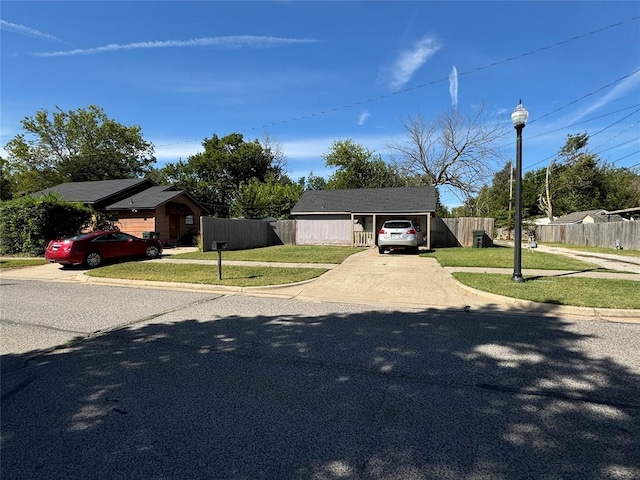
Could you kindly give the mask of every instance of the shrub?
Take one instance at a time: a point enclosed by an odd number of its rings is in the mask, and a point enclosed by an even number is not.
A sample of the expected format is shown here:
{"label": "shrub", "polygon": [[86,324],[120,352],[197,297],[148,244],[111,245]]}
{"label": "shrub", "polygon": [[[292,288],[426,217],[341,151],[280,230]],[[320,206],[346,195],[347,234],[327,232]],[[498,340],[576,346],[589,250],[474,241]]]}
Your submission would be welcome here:
{"label": "shrub", "polygon": [[80,203],[63,202],[57,195],[49,195],[35,198],[28,196],[0,203],[0,254],[20,254],[38,256],[43,255],[47,245],[50,240],[76,234],[91,221],[92,211]]}

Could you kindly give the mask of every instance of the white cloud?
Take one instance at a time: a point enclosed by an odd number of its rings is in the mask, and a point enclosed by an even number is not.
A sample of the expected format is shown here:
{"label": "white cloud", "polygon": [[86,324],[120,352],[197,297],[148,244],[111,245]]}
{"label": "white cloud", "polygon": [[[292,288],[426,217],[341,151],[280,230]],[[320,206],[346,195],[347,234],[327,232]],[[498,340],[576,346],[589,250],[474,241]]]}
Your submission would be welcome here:
{"label": "white cloud", "polygon": [[230,49],[249,48],[262,48],[277,47],[290,44],[311,43],[316,43],[317,40],[310,39],[273,37],[244,35],[242,36],[232,36],[210,37],[199,38],[188,40],[179,40],[159,41],[139,42],[124,44],[110,44],[103,46],[84,49],[76,49],[63,51],[37,53],[36,56],[49,57],[94,54],[125,50],[147,49],[170,48],[207,47],[213,47]]}
{"label": "white cloud", "polygon": [[205,151],[201,141],[190,140],[186,141],[162,139],[163,140],[151,141],[154,145],[154,154],[160,167],[166,163],[174,163],[181,159],[184,161],[190,156],[200,152]]}
{"label": "white cloud", "polygon": [[0,20],[0,29],[20,34],[25,35],[53,40],[60,41],[57,37],[47,34],[23,25],[11,23],[4,20]]}
{"label": "white cloud", "polygon": [[304,159],[321,159],[323,155],[329,152],[334,142],[338,140],[345,140],[348,138],[370,150],[375,154],[385,155],[390,153],[389,145],[400,142],[404,137],[404,133],[394,133],[396,134],[368,135],[351,135],[347,134],[338,136],[322,137],[314,137],[298,139],[290,141],[285,140],[280,142],[283,152],[289,160]]}
{"label": "white cloud", "polygon": [[391,77],[389,84],[393,89],[401,89],[406,83],[410,81],[415,72],[441,48],[439,41],[433,36],[425,36],[414,44],[412,48],[401,53],[392,66]]}
{"label": "white cloud", "polygon": [[359,115],[358,120],[358,125],[360,126],[364,124],[370,116],[371,115],[370,112],[363,112]]}
{"label": "white cloud", "polygon": [[453,109],[457,109],[458,101],[458,74],[456,66],[453,66],[451,74],[449,76],[449,90],[451,98],[452,104]]}
{"label": "white cloud", "polygon": [[620,82],[611,90],[599,99],[576,114],[568,123],[573,123],[578,121],[593,112],[603,107],[614,100],[622,97],[637,87],[640,83],[640,69]]}

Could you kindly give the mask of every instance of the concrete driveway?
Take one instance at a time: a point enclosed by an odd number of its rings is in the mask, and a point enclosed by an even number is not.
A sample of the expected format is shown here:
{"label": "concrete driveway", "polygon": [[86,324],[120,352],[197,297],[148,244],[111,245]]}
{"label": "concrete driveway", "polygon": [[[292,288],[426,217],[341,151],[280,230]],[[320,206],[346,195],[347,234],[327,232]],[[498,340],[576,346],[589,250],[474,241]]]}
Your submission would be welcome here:
{"label": "concrete driveway", "polygon": [[249,289],[255,292],[263,291],[308,300],[345,302],[378,305],[414,307],[439,307],[457,310],[465,310],[476,307],[498,308],[500,303],[492,299],[488,299],[464,289],[460,285],[435,259],[421,257],[417,255],[401,252],[380,255],[375,248],[348,257],[344,262],[313,281],[298,285],[268,289],[262,288]]}

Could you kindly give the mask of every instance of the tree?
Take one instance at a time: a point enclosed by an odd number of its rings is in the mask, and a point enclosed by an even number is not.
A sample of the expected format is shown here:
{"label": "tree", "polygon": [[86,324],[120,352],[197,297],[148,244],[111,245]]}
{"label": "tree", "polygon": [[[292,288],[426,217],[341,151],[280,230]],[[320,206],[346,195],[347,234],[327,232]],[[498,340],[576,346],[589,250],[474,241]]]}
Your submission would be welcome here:
{"label": "tree", "polygon": [[627,168],[615,168],[610,165],[605,165],[602,169],[603,184],[605,192],[602,197],[602,208],[609,210],[616,210],[636,207],[640,205],[640,175]]}
{"label": "tree", "polygon": [[0,203],[0,253],[7,254],[43,255],[48,242],[56,238],[62,238],[76,234],[90,225],[93,214],[92,210],[80,203],[64,202],[58,195],[50,194],[36,198],[27,196]]}
{"label": "tree", "polygon": [[327,189],[327,182],[325,178],[320,176],[314,175],[312,171],[307,178],[301,177],[298,182],[303,188],[305,190],[323,190]]}
{"label": "tree", "polygon": [[25,133],[19,134],[7,143],[5,149],[8,153],[9,169],[14,173],[18,190],[29,192],[39,190],[63,182],[133,178],[144,175],[155,161],[152,144],[144,140],[139,126],[125,126],[109,118],[100,107],[92,105],[85,109],[79,109],[66,112],[59,109],[50,118],[48,110],[39,110],[34,117],[26,117],[21,122]]}
{"label": "tree", "polygon": [[476,215],[481,216],[489,216],[495,218],[497,226],[513,226],[513,211],[514,209],[511,195],[512,171],[513,165],[511,162],[507,162],[504,167],[493,175],[493,180],[490,186],[484,185],[474,200]]}
{"label": "tree", "polygon": [[153,178],[176,186],[187,191],[210,210],[215,216],[228,217],[233,202],[242,184],[249,184],[253,179],[264,183],[268,177],[276,181],[281,177],[281,163],[272,149],[263,147],[257,139],[251,142],[244,141],[242,134],[233,133],[221,138],[215,135],[203,141],[204,152],[200,152],[188,157],[186,161],[181,160],[174,164],[168,164],[162,169],[153,173]]}
{"label": "tree", "polygon": [[16,187],[15,184],[15,178],[11,174],[8,168],[8,161],[1,157],[0,158],[0,201],[8,200],[12,198]]}
{"label": "tree", "polygon": [[326,167],[337,167],[336,171],[331,175],[326,188],[333,189],[382,188],[386,187],[405,186],[404,180],[395,168],[385,163],[380,156],[374,156],[373,152],[354,142],[350,139],[343,141],[335,141],[329,153],[323,155]]}
{"label": "tree", "polygon": [[289,179],[285,177],[277,181],[270,177],[265,183],[254,179],[242,184],[238,190],[232,206],[232,217],[257,218],[264,218],[268,217],[281,218],[287,218],[303,192],[303,187],[299,184],[294,183]]}
{"label": "tree", "polygon": [[424,182],[434,186],[447,185],[462,198],[466,200],[479,191],[491,174],[493,161],[501,159],[502,154],[494,142],[506,133],[504,122],[491,122],[484,120],[485,108],[482,104],[475,112],[467,117],[457,110],[446,112],[437,117],[432,123],[425,122],[420,115],[402,122],[407,138],[406,142],[402,144],[397,143],[389,146],[398,156],[396,163],[409,176],[422,177]]}
{"label": "tree", "polygon": [[547,167],[527,173],[523,180],[523,210],[525,218],[543,214],[550,218],[578,211],[597,209],[616,210],[637,206],[640,199],[640,175],[627,168],[618,168],[602,163],[598,156],[589,152],[587,147],[589,138],[587,133],[567,135],[565,146],[560,149],[558,155]]}

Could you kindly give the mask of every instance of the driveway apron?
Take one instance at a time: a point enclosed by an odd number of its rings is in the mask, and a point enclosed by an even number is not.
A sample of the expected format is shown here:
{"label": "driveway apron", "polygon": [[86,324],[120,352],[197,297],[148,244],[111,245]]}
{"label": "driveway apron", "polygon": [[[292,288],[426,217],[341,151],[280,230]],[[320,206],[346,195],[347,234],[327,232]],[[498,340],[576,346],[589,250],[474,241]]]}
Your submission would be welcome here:
{"label": "driveway apron", "polygon": [[470,307],[489,306],[495,307],[495,302],[479,296],[461,288],[449,273],[439,265],[435,259],[402,252],[379,254],[375,248],[348,257],[343,263],[313,281],[304,284],[278,288],[278,293],[305,300],[344,302],[392,306],[423,307],[428,306],[463,310]]}

